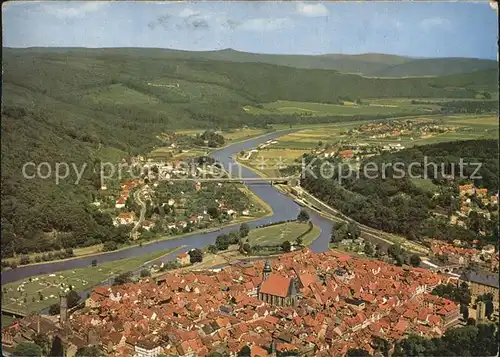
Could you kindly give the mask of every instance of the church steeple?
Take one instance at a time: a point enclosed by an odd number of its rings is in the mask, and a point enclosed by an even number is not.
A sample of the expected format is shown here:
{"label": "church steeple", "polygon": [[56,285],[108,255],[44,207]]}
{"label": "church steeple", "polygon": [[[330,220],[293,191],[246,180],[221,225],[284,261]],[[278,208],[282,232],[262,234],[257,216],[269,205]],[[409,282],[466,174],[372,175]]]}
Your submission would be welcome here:
{"label": "church steeple", "polygon": [[271,266],[268,260],[266,260],[263,271],[263,276],[262,274],[263,281],[267,279],[272,271]]}

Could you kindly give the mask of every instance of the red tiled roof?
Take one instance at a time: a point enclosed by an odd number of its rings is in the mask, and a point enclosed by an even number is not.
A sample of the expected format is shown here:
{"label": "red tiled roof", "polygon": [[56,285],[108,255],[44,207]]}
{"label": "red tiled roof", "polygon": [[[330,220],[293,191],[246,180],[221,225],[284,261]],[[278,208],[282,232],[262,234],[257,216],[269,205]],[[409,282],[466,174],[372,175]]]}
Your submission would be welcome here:
{"label": "red tiled roof", "polygon": [[315,276],[311,274],[300,274],[299,277],[299,279],[302,285],[306,288],[317,280]]}
{"label": "red tiled roof", "polygon": [[288,293],[288,290],[290,285],[291,279],[278,275],[272,274],[262,283],[259,292],[275,296],[286,297]]}

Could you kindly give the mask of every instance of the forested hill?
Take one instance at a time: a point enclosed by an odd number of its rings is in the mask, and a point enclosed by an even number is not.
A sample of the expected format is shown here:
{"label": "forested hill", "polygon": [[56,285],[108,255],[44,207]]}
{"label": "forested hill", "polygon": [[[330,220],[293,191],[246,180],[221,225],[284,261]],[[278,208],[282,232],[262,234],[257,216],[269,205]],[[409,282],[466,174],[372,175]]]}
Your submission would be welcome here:
{"label": "forested hill", "polygon": [[[242,106],[281,100],[289,100],[337,103],[340,97],[365,98],[395,97],[430,98],[472,98],[483,91],[496,92],[496,70],[433,78],[381,79],[342,74],[337,71],[321,69],[301,69],[262,63],[240,63],[198,58],[181,58],[157,53],[153,50],[129,49],[4,49],[3,58],[2,117],[2,244],[7,255],[17,246],[18,252],[44,247],[55,242],[50,240],[51,232],[65,232],[75,237],[70,241],[85,242],[110,237],[110,218],[100,216],[90,204],[95,193],[95,178],[89,174],[79,185],[55,184],[53,180],[25,180],[20,175],[24,162],[65,161],[91,164],[113,152],[115,159],[147,151],[159,144],[157,134],[179,128],[226,128],[248,126],[263,126],[274,123],[311,122],[317,118],[311,118],[246,114]],[[333,117],[321,117],[322,121],[340,120]]]}
{"label": "forested hill", "polygon": [[[416,147],[399,152],[377,156],[361,163],[360,168],[367,167],[370,171],[359,170],[359,178],[355,173],[348,175],[344,166],[343,179],[339,180],[338,170],[332,178],[322,178],[319,169],[324,160],[315,161],[313,166],[316,177],[308,173],[302,183],[304,187],[316,196],[359,222],[378,229],[403,235],[410,239],[420,239],[426,237],[445,239],[488,239],[494,243],[498,233],[498,210],[491,209],[491,220],[481,219],[478,215],[470,216],[467,220],[477,220],[468,224],[469,229],[449,224],[451,215],[459,209],[458,193],[458,185],[473,182],[478,187],[488,188],[490,195],[498,192],[499,158],[498,142],[494,140],[470,140],[472,141],[450,142]],[[460,178],[459,159],[466,163],[481,163],[479,170],[475,173],[476,166],[468,165],[463,168],[463,176],[469,177],[473,174],[482,177],[472,180]],[[428,167],[426,179],[424,169],[424,163],[436,163],[436,172],[432,166]],[[486,232],[486,238],[479,236],[480,229]],[[419,184],[423,182],[432,189],[425,189]],[[411,163],[417,163],[411,167],[409,172]],[[453,174],[453,179],[447,177]]]}
{"label": "forested hill", "polygon": [[[345,73],[355,73],[367,76],[392,77],[415,76],[440,76],[472,72],[480,70],[497,68],[497,62],[493,60],[470,58],[414,58],[388,54],[370,53],[350,55],[344,54],[302,55],[262,54],[244,52],[231,49],[227,49],[212,51],[187,51],[167,49],[142,49],[130,48],[108,49],[88,49],[78,48],[70,50],[76,53],[93,54],[105,53],[161,58],[169,60],[176,59],[183,59],[212,60],[241,63],[263,63],[305,69],[318,69],[335,70]],[[34,52],[46,52],[61,53],[69,50],[62,48],[30,48]]]}

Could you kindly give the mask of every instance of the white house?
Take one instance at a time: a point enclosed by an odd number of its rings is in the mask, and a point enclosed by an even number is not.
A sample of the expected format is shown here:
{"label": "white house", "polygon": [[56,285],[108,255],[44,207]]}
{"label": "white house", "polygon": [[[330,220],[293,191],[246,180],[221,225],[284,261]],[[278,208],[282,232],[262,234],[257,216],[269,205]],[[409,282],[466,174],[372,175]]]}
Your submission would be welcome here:
{"label": "white house", "polygon": [[162,348],[158,345],[148,341],[138,341],[136,345],[135,346],[135,352],[134,357],[156,357],[160,355],[162,351]]}

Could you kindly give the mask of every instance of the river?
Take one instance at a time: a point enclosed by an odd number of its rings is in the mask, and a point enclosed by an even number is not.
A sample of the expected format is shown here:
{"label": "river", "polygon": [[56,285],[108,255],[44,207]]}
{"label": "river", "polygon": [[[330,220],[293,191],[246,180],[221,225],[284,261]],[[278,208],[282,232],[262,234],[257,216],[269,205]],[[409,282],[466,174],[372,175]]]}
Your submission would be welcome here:
{"label": "river", "polygon": [[[185,246],[184,252],[194,248],[201,248],[214,243],[217,235],[239,229],[238,224],[207,233],[195,233],[175,239],[162,241],[117,251],[63,261],[45,263],[18,267],[14,269],[2,272],[2,284],[37,275],[53,273],[59,271],[88,267],[95,258],[98,264],[120,259],[133,257],[164,250],[175,248],[179,246]],[[270,206],[273,211],[273,215],[249,223],[250,228],[266,223],[295,219],[300,209],[293,199],[283,194],[270,184],[247,183],[247,187],[256,195]],[[223,164],[226,169],[230,169],[232,173],[239,172],[246,178],[259,178],[258,174],[245,167],[239,165],[230,157],[241,152],[251,150],[267,140],[275,139],[294,131],[293,129],[270,133],[256,138],[233,144],[212,153],[211,156]],[[332,223],[317,213],[306,208],[310,216],[312,223],[320,227],[321,231],[320,235],[309,247],[315,252],[327,251],[331,233]],[[162,258],[161,261],[167,261],[175,258],[181,252],[177,251]]]}

